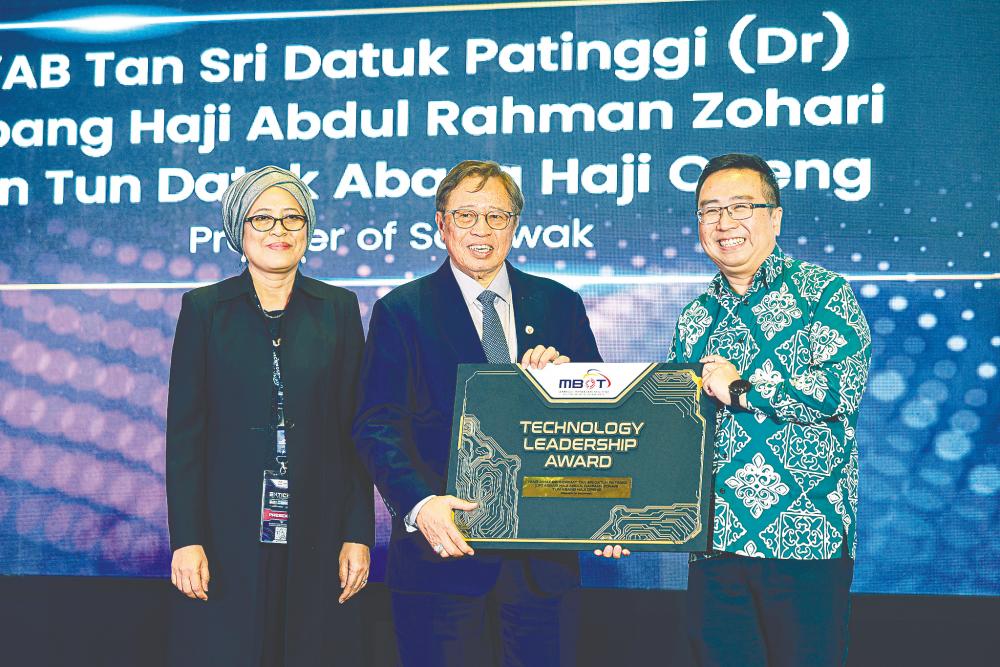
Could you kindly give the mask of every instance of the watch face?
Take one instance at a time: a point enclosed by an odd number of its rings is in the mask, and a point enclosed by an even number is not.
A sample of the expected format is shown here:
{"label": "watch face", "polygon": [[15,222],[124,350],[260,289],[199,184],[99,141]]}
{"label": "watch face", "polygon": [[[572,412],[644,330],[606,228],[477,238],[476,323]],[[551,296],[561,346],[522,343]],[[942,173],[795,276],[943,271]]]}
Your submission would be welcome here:
{"label": "watch face", "polygon": [[743,394],[748,392],[751,388],[751,384],[746,380],[736,380],[731,383],[729,387],[730,392],[738,394]]}

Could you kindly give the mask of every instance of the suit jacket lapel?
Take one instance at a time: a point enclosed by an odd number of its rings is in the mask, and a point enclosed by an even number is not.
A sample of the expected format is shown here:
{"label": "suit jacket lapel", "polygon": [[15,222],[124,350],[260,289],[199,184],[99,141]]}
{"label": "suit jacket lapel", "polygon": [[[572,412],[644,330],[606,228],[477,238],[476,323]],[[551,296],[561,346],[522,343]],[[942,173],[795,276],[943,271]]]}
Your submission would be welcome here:
{"label": "suit jacket lapel", "polygon": [[430,315],[433,325],[440,333],[440,337],[452,348],[459,363],[486,363],[486,357],[478,334],[448,260],[433,274],[428,295],[430,306]]}
{"label": "suit jacket lapel", "polygon": [[[317,345],[326,344],[320,324],[320,309],[324,306],[325,302],[306,293],[300,286],[303,276],[299,274],[286,310],[281,330],[282,340],[280,350],[282,380],[288,397],[298,399],[299,392],[307,383],[303,380],[312,374],[313,351]],[[289,400],[289,405],[297,405],[297,401]],[[294,415],[294,408],[289,412]]]}

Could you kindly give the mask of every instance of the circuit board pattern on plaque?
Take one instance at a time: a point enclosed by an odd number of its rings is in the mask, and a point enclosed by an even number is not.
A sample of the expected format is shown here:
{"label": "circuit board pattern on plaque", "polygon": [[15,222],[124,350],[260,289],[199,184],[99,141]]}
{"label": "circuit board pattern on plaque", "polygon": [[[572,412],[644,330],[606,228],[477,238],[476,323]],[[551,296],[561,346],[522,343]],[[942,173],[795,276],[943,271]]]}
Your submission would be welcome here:
{"label": "circuit board pattern on plaque", "polygon": [[637,391],[646,397],[651,403],[658,404],[679,405],[686,416],[696,420],[698,412],[698,398],[700,389],[693,373],[685,370],[677,371],[657,371],[649,375],[638,387]]}
{"label": "circuit board pattern on plaque", "polygon": [[629,508],[623,505],[612,506],[609,520],[592,536],[591,540],[612,541],[654,541],[676,543],[686,542],[700,529],[699,506],[695,504],[680,503],[667,506],[648,506],[641,508]]}
{"label": "circuit board pattern on plaque", "polygon": [[522,463],[518,456],[507,454],[495,440],[482,432],[479,420],[474,415],[466,414],[462,416],[462,440],[457,452],[456,496],[479,503],[479,507],[471,511],[455,511],[455,522],[459,529],[468,538],[512,539],[518,536],[518,506],[519,494],[517,486],[518,473]]}

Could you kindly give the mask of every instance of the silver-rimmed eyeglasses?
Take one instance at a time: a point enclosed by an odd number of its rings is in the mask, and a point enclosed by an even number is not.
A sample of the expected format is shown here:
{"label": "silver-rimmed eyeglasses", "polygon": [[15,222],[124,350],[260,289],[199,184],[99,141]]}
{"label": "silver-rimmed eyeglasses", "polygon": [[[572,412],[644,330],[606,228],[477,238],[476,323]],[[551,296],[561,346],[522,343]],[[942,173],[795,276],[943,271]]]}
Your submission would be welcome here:
{"label": "silver-rimmed eyeglasses", "polygon": [[452,216],[453,221],[456,226],[463,229],[467,229],[472,227],[477,223],[480,216],[485,217],[488,226],[495,230],[502,230],[506,228],[517,218],[517,214],[509,211],[495,210],[491,210],[483,214],[471,209],[456,209],[443,212]]}

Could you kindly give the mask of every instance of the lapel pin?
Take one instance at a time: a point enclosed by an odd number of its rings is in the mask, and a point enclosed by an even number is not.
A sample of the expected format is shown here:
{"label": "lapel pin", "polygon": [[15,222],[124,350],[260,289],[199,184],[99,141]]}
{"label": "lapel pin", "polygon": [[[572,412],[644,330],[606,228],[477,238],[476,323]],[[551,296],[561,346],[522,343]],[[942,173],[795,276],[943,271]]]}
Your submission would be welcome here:
{"label": "lapel pin", "polygon": [[529,335],[533,334],[534,332],[534,327],[528,324],[525,328],[525,333]]}

